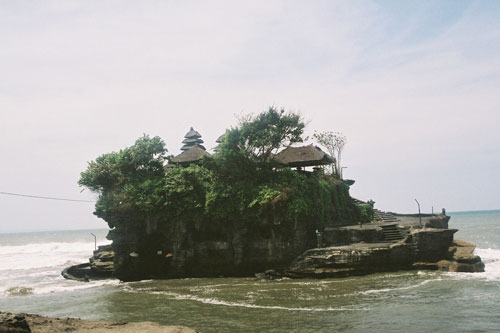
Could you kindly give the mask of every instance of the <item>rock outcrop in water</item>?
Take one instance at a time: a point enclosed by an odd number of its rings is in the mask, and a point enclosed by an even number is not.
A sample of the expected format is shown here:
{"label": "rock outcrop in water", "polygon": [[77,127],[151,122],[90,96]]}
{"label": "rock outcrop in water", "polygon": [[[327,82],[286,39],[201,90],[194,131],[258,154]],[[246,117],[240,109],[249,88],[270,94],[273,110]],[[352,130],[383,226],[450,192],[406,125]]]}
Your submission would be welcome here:
{"label": "rock outcrop in water", "polygon": [[89,259],[90,267],[93,276],[106,277],[112,277],[114,270],[114,263],[113,265],[114,257],[114,253],[112,249],[112,244],[107,245],[99,246],[97,250],[94,251],[93,256]]}
{"label": "rock outcrop in water", "polygon": [[114,274],[114,253],[111,244],[108,245],[100,246],[94,251],[93,256],[89,258],[89,262],[71,266],[64,269],[61,273],[64,278],[84,282],[88,282],[91,280],[95,280],[112,278]]}
{"label": "rock outcrop in water", "polygon": [[265,273],[270,278],[285,276],[294,278],[301,277],[310,277],[319,278],[369,274],[375,272],[392,271],[406,269],[426,269],[456,272],[484,272],[484,264],[479,257],[473,254],[475,245],[459,240],[454,241],[453,236],[457,229],[448,229],[449,216],[433,215],[424,216],[422,227],[414,215],[400,215],[391,222],[374,223],[368,226],[355,226],[327,230],[326,240],[344,244],[311,249],[300,256],[281,272],[271,271]]}

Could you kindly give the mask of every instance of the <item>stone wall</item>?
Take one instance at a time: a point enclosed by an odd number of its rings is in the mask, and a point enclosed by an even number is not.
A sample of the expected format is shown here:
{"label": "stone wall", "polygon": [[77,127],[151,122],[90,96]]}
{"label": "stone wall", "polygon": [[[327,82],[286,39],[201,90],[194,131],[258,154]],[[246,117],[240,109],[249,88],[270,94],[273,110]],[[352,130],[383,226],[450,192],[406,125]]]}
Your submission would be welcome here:
{"label": "stone wall", "polygon": [[349,244],[362,242],[371,243],[375,243],[383,241],[384,235],[381,227],[373,224],[367,224],[360,226],[353,226],[337,228],[325,228],[323,235],[323,242],[322,246],[345,245]]}

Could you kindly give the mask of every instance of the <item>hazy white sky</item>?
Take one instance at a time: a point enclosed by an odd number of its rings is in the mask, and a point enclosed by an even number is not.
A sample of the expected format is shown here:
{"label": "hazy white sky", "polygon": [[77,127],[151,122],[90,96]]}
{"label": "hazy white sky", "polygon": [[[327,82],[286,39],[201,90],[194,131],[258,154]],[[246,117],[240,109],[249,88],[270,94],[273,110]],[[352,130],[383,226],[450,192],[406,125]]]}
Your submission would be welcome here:
{"label": "hazy white sky", "polygon": [[[261,112],[271,105],[301,112],[308,123],[308,133],[318,130],[342,131],[349,140],[344,152],[344,177],[356,179],[350,194],[362,200],[374,199],[378,209],[405,212],[416,212],[415,197],[419,200],[424,211],[446,207],[448,211],[498,209],[500,188],[500,2],[494,1],[194,1],[0,1],[0,191],[79,199],[93,199],[94,195],[80,189],[76,182],[89,161],[102,154],[129,146],[144,133],[164,138],[170,154],[178,154],[184,135],[191,125],[203,135],[207,148],[215,146],[215,139],[237,121],[234,115]],[[65,229],[105,228],[106,224],[92,215],[93,204],[40,200],[0,195],[0,232]]]}

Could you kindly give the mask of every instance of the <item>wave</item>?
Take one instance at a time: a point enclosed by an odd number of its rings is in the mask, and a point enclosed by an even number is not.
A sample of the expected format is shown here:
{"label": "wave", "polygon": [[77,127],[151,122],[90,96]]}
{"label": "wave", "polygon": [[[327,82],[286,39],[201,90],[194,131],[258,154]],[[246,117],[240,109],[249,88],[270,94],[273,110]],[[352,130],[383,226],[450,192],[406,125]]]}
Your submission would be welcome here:
{"label": "wave", "polygon": [[[47,267],[54,267],[87,261],[89,257],[93,254],[94,247],[94,243],[74,242],[53,242],[49,243],[40,243],[36,244],[32,243],[24,245],[8,246],[0,246],[0,271],[11,270],[20,270]],[[108,242],[99,245],[107,244]]]}
{"label": "wave", "polygon": [[60,284],[50,284],[41,286],[37,286],[33,287],[33,294],[43,294],[59,292],[67,292],[86,289],[99,287],[104,286],[114,286],[119,285],[120,281],[116,279],[112,280],[105,280],[86,282],[85,283],[73,281],[65,281]]}
{"label": "wave", "polygon": [[412,285],[404,287],[392,288],[386,288],[363,291],[358,292],[358,294],[366,295],[382,293],[390,292],[395,291],[408,290],[418,288],[425,285],[430,282],[434,281],[438,281],[442,279],[437,278],[433,279],[425,280],[419,283]]}
{"label": "wave", "polygon": [[[200,297],[192,295],[183,295],[171,292],[161,291],[150,291],[147,293],[154,295],[161,295],[174,300],[186,300],[193,301],[205,304],[233,307],[239,307],[259,309],[269,309],[291,311],[318,312],[331,312],[354,311],[368,311],[368,308],[335,307],[320,308],[298,307],[272,306],[251,304],[239,302],[233,302],[220,300],[213,298]],[[122,289],[127,292],[136,293],[144,292],[145,290],[138,291],[132,290],[129,288]]]}
{"label": "wave", "polygon": [[68,292],[93,288],[104,286],[115,286],[119,284],[120,280],[102,280],[83,283],[74,281],[65,280],[61,278],[56,278],[58,279],[47,281],[36,282],[30,283],[25,281],[23,285],[13,286],[8,286],[0,287],[0,294],[4,294],[6,296],[25,296],[34,294],[38,295],[51,293],[64,292]]}
{"label": "wave", "polygon": [[487,249],[477,248],[476,249],[473,254],[479,255],[485,265],[485,271],[481,273],[448,273],[448,277],[449,276],[455,279],[478,279],[490,281],[500,281],[500,249],[486,248]]}

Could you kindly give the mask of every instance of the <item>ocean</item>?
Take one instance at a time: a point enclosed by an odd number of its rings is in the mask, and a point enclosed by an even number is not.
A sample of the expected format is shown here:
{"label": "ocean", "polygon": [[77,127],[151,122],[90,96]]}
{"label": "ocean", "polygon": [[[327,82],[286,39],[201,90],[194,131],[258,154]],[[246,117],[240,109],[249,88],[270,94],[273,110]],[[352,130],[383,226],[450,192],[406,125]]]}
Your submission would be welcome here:
{"label": "ocean", "polygon": [[500,210],[451,213],[450,228],[460,229],[454,237],[477,244],[476,254],[480,255],[486,265],[485,273],[447,273],[424,271],[403,271],[337,279],[260,281],[254,278],[181,279],[124,283],[114,280],[99,281],[87,283],[65,280],[59,272],[68,265],[86,262],[94,249],[93,232],[97,237],[97,245],[109,243],[105,238],[106,230],[63,231],[9,234],[0,234],[0,311],[22,312],[60,317],[74,317],[93,320],[152,321],[164,324],[189,326],[204,332],[428,332],[500,332]]}

